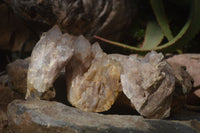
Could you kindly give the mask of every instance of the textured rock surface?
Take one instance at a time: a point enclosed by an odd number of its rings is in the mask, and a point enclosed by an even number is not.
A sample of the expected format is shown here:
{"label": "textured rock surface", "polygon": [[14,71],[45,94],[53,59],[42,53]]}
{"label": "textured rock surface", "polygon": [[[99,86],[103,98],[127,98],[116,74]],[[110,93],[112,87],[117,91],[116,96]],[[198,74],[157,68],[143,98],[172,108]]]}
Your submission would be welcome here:
{"label": "textured rock surface", "polygon": [[43,34],[39,42],[37,43],[32,52],[31,58],[31,62],[29,68],[27,78],[27,89],[26,98],[42,98],[42,94],[43,96],[52,86],[53,88],[53,83],[63,68],[67,63],[73,54],[73,49],[72,45],[73,41],[72,37],[67,34],[62,34],[58,27],[59,26],[55,26],[47,32]]}
{"label": "textured rock surface", "polygon": [[160,52],[159,54],[153,51],[152,52],[147,54],[144,58],[140,60],[135,56],[129,56],[128,60],[127,61],[123,63],[123,69],[124,71],[121,76],[121,80],[123,89],[123,91],[127,97],[131,100],[131,102],[137,111],[142,115],[149,118],[165,118],[169,116],[170,114],[171,105],[171,101],[172,95],[174,90],[175,80],[172,70],[172,69],[169,65],[163,58],[164,58],[162,54]]}
{"label": "textured rock surface", "polygon": [[179,55],[176,55],[166,60],[171,64],[172,63],[176,63],[182,66],[186,66],[186,69],[187,71],[191,76],[194,80],[194,87],[200,86],[200,74],[199,76],[200,70],[200,55],[198,54],[183,54]]}
{"label": "textured rock surface", "polygon": [[[94,44],[92,47],[86,43],[81,45],[74,43],[75,47],[75,53],[70,62],[67,66],[66,69],[66,77],[68,85],[67,94],[68,99],[71,104],[81,109],[86,111],[99,112],[105,111],[111,108],[111,107],[114,103],[118,95],[118,93],[122,91],[120,82],[121,66],[119,62],[113,60],[108,58],[106,54],[102,51],[98,44]],[[82,47],[86,47],[88,52],[83,51]],[[91,59],[94,59],[89,61],[88,63],[85,57],[87,57]],[[84,55],[87,53],[87,56]],[[85,41],[80,41],[83,42]]]}
{"label": "textured rock surface", "polygon": [[[69,33],[78,35],[82,34],[87,37],[91,39],[95,34],[102,35],[106,36],[107,38],[116,36],[115,38],[119,37],[118,35],[129,25],[135,15],[135,11],[137,7],[137,0],[98,0],[98,2],[95,0],[88,0],[90,1],[82,0],[76,0],[70,1],[66,0],[54,1],[48,1],[42,0],[38,1],[26,0],[5,0],[14,10],[19,15],[30,23],[30,20],[46,24],[52,26],[56,24],[60,25],[63,30]],[[40,28],[41,24],[39,26],[35,26],[36,28]]]}
{"label": "textured rock surface", "polygon": [[147,133],[145,132],[152,133],[158,132],[167,133],[196,133],[200,131],[199,128],[200,124],[198,120],[182,121],[151,120],[145,119],[139,116],[135,116],[123,115],[124,116],[116,115],[104,115],[96,113],[86,112],[64,105],[60,103],[38,100],[29,101],[15,100],[8,106],[8,110],[9,128],[15,133],[32,133],[30,132],[38,133],[42,132],[55,133],[69,133],[67,132],[74,133],[83,133],[81,132],[89,133],[93,132],[98,133],[103,133],[107,132],[112,133],[118,133],[122,132],[127,133],[133,132],[140,133]]}
{"label": "textured rock surface", "polygon": [[194,85],[193,85],[197,90],[193,92],[188,96],[188,100],[187,100],[189,104],[199,105],[200,103],[200,74],[199,76],[200,70],[200,55],[198,54],[183,54],[179,55],[176,55],[166,60],[171,64],[177,64],[181,66],[185,66],[186,67],[186,71],[190,74],[194,81]]}
{"label": "textured rock surface", "polygon": [[24,60],[20,59],[19,59],[7,65],[7,68],[9,79],[12,85],[12,88],[16,91],[24,95],[25,96],[27,89],[27,74],[30,61],[30,58]]}

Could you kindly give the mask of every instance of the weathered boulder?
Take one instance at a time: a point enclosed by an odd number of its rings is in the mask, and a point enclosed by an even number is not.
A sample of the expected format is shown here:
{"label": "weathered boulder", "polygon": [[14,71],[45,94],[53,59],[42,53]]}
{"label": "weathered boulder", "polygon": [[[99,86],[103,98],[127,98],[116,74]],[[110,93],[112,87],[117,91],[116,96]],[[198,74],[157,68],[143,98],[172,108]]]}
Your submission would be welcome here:
{"label": "weathered boulder", "polygon": [[131,102],[137,111],[142,115],[148,118],[165,118],[169,116],[170,115],[171,105],[172,96],[174,91],[175,81],[175,77],[174,77],[172,69],[168,63],[164,60],[164,56],[160,53],[159,54],[153,51],[149,53],[142,59],[137,58],[135,55],[130,55],[126,61],[122,64],[123,66],[123,72],[121,76],[121,80],[124,94],[131,100]]}
{"label": "weathered boulder", "polygon": [[185,133],[196,133],[200,131],[199,128],[200,124],[198,120],[182,121],[157,120],[153,120],[145,119],[140,116],[118,115],[106,115],[95,113],[89,112],[85,112],[75,108],[64,105],[60,103],[40,100],[25,101],[21,100],[16,100],[9,104],[8,108],[8,112],[9,127],[13,133],[33,133],[31,132],[38,133],[44,132],[53,133],[69,133],[67,132],[74,133],[80,133],[84,132],[87,133],[91,132],[100,133],[104,132],[115,133],[123,132],[125,133],[136,132],[147,133],[145,132],[152,133],[156,132]]}
{"label": "weathered boulder", "polygon": [[[73,54],[73,48],[72,44],[73,40],[73,37],[66,34],[63,35],[58,27],[59,26],[55,26],[47,32],[43,34],[39,42],[37,43],[32,52],[31,58],[31,62],[29,66],[27,77],[27,88],[26,99],[39,98],[37,99],[43,98],[47,99],[50,95],[50,98],[55,96],[54,90],[53,89],[50,93],[49,89],[53,87],[53,83],[72,56]],[[45,92],[48,96],[46,98],[45,96]]]}
{"label": "weathered boulder", "polygon": [[[122,91],[120,81],[121,67],[120,63],[109,58],[108,58],[107,54],[103,53],[100,47],[97,43],[91,47],[89,43],[85,42],[84,38],[80,37],[78,38],[82,38],[81,44],[75,41],[74,46],[75,50],[74,55],[69,63],[66,68],[67,90],[67,96],[70,103],[76,107],[86,111],[101,112],[109,110],[114,103],[120,92]],[[86,51],[82,48],[83,47],[88,50]]]}

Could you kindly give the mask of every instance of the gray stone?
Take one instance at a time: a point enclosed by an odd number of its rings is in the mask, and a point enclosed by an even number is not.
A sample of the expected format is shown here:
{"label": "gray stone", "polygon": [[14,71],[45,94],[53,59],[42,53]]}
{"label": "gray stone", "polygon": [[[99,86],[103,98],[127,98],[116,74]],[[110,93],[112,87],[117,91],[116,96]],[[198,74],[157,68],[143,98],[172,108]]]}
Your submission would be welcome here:
{"label": "gray stone", "polygon": [[66,133],[110,133],[122,133],[120,132],[129,133],[147,133],[145,132],[152,133],[158,132],[167,133],[196,133],[200,131],[199,128],[200,124],[198,120],[183,121],[155,120],[145,119],[140,116],[120,115],[106,115],[95,113],[89,112],[85,112],[75,108],[64,105],[60,103],[40,100],[25,101],[21,100],[16,100],[9,104],[8,108],[8,112],[9,128],[12,129],[13,133],[32,133],[30,132],[39,133],[61,133],[59,132]]}
{"label": "gray stone", "polygon": [[[37,99],[43,98],[47,99],[55,96],[54,90],[50,91],[47,91],[54,86],[53,85],[53,84],[55,80],[59,75],[59,74],[73,55],[73,37],[67,34],[62,34],[58,26],[55,26],[47,32],[43,34],[41,38],[34,48],[32,52],[31,58],[31,62],[29,66],[27,77],[27,88],[26,99],[39,98]],[[46,95],[45,97],[43,96]]]}

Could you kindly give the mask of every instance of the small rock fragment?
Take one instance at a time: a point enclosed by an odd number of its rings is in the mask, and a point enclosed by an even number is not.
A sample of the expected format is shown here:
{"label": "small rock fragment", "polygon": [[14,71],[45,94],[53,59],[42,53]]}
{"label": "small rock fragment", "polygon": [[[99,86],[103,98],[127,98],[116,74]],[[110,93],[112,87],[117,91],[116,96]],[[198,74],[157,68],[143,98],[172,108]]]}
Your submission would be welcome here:
{"label": "small rock fragment", "polygon": [[[76,107],[80,108],[82,110],[93,112],[102,112],[107,110],[111,108],[117,97],[119,92],[121,92],[120,76],[121,72],[121,66],[119,62],[113,60],[108,58],[108,57],[101,49],[98,44],[94,44],[91,49],[89,45],[84,47],[88,47],[88,51],[92,51],[91,52],[90,56],[88,53],[88,55],[91,59],[94,58],[90,63],[88,61],[88,64],[92,64],[90,66],[84,67],[85,62],[84,57],[76,56],[79,55],[84,55],[81,47],[76,47],[74,56],[70,62],[72,62],[67,65],[66,69],[67,83],[68,83],[67,96],[70,103]],[[77,60],[82,63],[77,64],[78,62],[75,63]],[[70,71],[73,75],[69,75]],[[77,45],[76,43],[73,45]],[[80,74],[80,70],[82,70],[81,72]]]}
{"label": "small rock fragment", "polygon": [[127,97],[131,100],[131,102],[137,111],[142,115],[148,118],[165,118],[169,116],[170,114],[171,105],[171,101],[172,95],[174,90],[175,80],[172,70],[172,69],[169,65],[163,58],[164,58],[162,54],[161,53],[157,54],[156,52],[152,51],[152,52],[147,54],[144,58],[140,60],[134,55],[135,56],[130,55],[126,62],[124,62],[123,67],[123,72],[121,76],[121,80],[123,89],[123,91]]}
{"label": "small rock fragment", "polygon": [[13,62],[8,64],[7,67],[7,68],[9,79],[11,83],[14,90],[24,95],[25,96],[27,89],[27,74],[30,61],[30,58],[26,58],[28,59],[19,59]]}
{"label": "small rock fragment", "polygon": [[[73,54],[73,49],[72,45],[73,41],[73,37],[72,37],[67,34],[63,35],[58,27],[59,26],[55,26],[47,32],[43,34],[39,42],[37,43],[32,52],[31,58],[31,62],[29,66],[28,74],[27,79],[27,88],[26,99],[36,98],[40,99],[52,86],[53,88],[53,83],[58,76],[61,71],[67,63],[72,56]],[[52,96],[54,96],[53,92],[52,91]]]}

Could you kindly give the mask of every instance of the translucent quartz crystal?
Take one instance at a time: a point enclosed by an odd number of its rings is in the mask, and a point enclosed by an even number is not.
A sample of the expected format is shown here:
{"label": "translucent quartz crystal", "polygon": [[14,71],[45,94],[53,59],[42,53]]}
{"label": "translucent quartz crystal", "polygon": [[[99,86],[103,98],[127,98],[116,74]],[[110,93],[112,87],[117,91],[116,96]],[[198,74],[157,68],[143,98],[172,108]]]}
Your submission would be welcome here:
{"label": "translucent quartz crystal", "polygon": [[121,76],[121,80],[123,89],[123,91],[125,94],[130,100],[132,104],[139,113],[144,116],[150,118],[165,118],[169,116],[170,114],[171,105],[171,101],[172,95],[174,90],[175,78],[173,74],[172,69],[168,63],[164,60],[163,61],[164,56],[160,53],[159,54],[153,51],[152,52],[147,54],[144,58],[140,60],[135,56],[129,56],[127,60],[123,61],[123,72]]}
{"label": "translucent quartz crystal", "polygon": [[[85,41],[81,41],[83,46],[87,47],[87,51],[82,51],[82,47],[78,48],[76,46],[77,45],[79,44],[74,43],[76,48],[74,54],[71,61],[69,63],[66,68],[67,86],[68,86],[67,91],[67,96],[70,103],[76,107],[81,109],[82,110],[94,112],[100,112],[105,111],[111,108],[111,107],[115,101],[118,95],[118,93],[122,91],[120,81],[121,67],[120,63],[114,60],[108,58],[107,54],[103,53],[103,52],[97,43],[92,46],[92,49],[89,45],[87,46],[87,43],[82,43]],[[87,57],[87,59],[90,52],[90,62],[86,61],[84,57]],[[85,64],[90,64],[90,66],[88,65],[86,66]],[[88,55],[86,56],[85,56],[86,52]]]}
{"label": "translucent quartz crystal", "polygon": [[34,48],[32,52],[31,58],[31,62],[29,66],[27,78],[27,88],[26,99],[32,98],[36,98],[40,99],[44,93],[48,91],[52,86],[53,88],[53,83],[58,76],[61,71],[65,66],[71,57],[72,57],[74,49],[73,48],[73,37],[66,34],[63,35],[60,30],[58,26],[55,26],[47,32],[43,34],[41,38]]}

